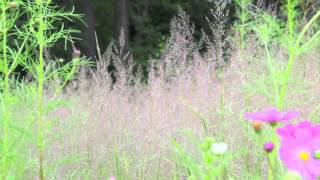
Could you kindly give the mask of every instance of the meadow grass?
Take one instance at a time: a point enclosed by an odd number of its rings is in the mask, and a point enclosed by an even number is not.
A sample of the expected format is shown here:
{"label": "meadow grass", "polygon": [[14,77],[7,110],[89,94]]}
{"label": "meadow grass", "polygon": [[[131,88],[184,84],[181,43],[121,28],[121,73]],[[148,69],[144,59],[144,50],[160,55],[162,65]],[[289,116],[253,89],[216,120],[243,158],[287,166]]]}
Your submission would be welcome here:
{"label": "meadow grass", "polygon": [[[0,86],[1,110],[0,179],[108,179],[113,176],[120,179],[282,179],[287,170],[280,162],[276,150],[267,155],[263,147],[263,143],[272,140],[277,148],[281,144],[275,135],[275,128],[264,125],[262,136],[258,134],[244,118],[244,113],[259,111],[267,107],[276,107],[280,110],[297,109],[302,113],[298,120],[309,119],[319,124],[320,107],[319,100],[319,49],[319,39],[320,31],[317,27],[319,20],[320,10],[307,23],[301,21],[297,8],[299,0],[288,0],[284,8],[286,18],[280,19],[275,18],[270,11],[252,5],[249,0],[238,0],[239,22],[230,29],[222,28],[223,23],[209,22],[212,33],[218,32],[221,36],[218,40],[205,35],[202,42],[197,42],[193,36],[195,30],[187,14],[182,12],[171,21],[171,34],[160,58],[150,60],[147,80],[142,80],[143,74],[135,65],[130,53],[125,50],[123,37],[108,47],[102,55],[97,41],[98,58],[95,71],[91,71],[89,78],[80,74],[80,67],[90,65],[75,48],[73,58],[69,61],[49,56],[47,52],[60,38],[74,44],[73,34],[79,31],[72,29],[68,29],[60,23],[62,19],[73,20],[82,18],[73,12],[66,12],[55,6],[50,0],[22,1],[13,1],[3,0],[0,4],[1,11],[0,32],[1,81]],[[21,65],[30,76],[29,80],[19,78],[14,71]],[[221,65],[221,59],[229,57],[229,63]],[[22,17],[29,17],[21,23],[15,23]],[[231,52],[231,56],[224,56],[222,50]],[[115,69],[111,74],[107,71],[111,65]],[[237,29],[239,36],[231,34]],[[231,42],[230,48],[226,49],[225,45]],[[138,69],[138,73],[133,74],[134,69]]]}

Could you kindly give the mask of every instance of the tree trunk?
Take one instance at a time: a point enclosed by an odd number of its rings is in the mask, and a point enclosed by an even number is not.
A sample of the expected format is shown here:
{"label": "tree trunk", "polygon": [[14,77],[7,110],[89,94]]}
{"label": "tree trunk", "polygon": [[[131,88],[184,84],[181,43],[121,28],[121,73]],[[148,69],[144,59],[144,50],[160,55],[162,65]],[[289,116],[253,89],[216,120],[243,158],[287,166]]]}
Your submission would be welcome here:
{"label": "tree trunk", "polygon": [[82,31],[84,43],[84,53],[88,56],[92,58],[94,58],[96,53],[95,42],[95,34],[94,36],[95,28],[95,22],[94,7],[91,1],[89,0],[79,0],[80,11],[84,14],[84,20],[86,24],[86,26],[83,26]]}

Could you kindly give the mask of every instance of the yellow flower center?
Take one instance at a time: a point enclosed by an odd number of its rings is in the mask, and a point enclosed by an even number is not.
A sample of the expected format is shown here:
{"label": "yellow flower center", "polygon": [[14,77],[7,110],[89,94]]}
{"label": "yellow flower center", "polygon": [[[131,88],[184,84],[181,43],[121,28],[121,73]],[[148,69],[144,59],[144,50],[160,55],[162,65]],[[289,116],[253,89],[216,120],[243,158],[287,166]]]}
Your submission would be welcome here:
{"label": "yellow flower center", "polygon": [[302,152],[299,154],[299,158],[304,161],[308,161],[310,157],[309,153],[305,152]]}

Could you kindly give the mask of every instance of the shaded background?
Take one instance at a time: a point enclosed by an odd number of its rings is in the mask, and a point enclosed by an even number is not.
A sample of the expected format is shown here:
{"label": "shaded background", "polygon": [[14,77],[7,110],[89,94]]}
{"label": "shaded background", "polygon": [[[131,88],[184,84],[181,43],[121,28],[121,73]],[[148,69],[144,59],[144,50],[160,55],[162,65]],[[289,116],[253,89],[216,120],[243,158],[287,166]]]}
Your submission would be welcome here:
{"label": "shaded background", "polygon": [[[165,42],[169,35],[170,29],[170,21],[173,16],[177,14],[180,8],[184,10],[190,15],[193,22],[195,22],[195,26],[200,35],[200,29],[206,29],[206,23],[205,16],[208,15],[210,8],[214,6],[211,1],[205,0],[119,0],[57,0],[56,2],[63,7],[70,10],[74,6],[77,13],[84,14],[85,25],[78,22],[70,25],[78,29],[81,29],[81,34],[75,36],[77,36],[83,40],[79,41],[75,44],[85,55],[91,57],[94,61],[96,53],[94,32],[97,32],[100,48],[103,51],[111,41],[118,39],[121,29],[123,28],[126,39],[127,45],[136,61],[141,64],[145,64],[150,57],[158,57]],[[58,54],[64,56],[63,52],[55,52]]]}
{"label": "shaded background", "polygon": [[[140,64],[145,64],[150,57],[158,57],[165,41],[169,35],[170,23],[170,19],[177,14],[180,8],[187,12],[190,16],[195,25],[196,31],[196,36],[200,37],[201,29],[207,30],[208,29],[205,17],[209,15],[210,8],[214,8],[213,4],[215,0],[55,0],[59,5],[69,10],[74,6],[77,13],[83,14],[86,25],[82,23],[78,22],[69,25],[81,30],[81,34],[76,35],[83,40],[76,43],[76,45],[84,54],[94,60],[96,55],[96,49],[94,33],[96,31],[102,52],[105,49],[112,39],[117,39],[122,27],[126,38],[127,45],[133,55],[134,59]],[[224,0],[227,4],[230,14],[228,25],[232,25],[235,21],[235,5],[234,0]],[[316,5],[320,0],[305,0],[301,8],[305,11],[308,11]],[[284,0],[269,0],[263,2],[264,5],[275,4],[281,5]],[[65,56],[64,52],[60,52],[59,48],[55,48],[58,49],[55,53],[61,56]],[[257,4],[257,0],[253,1]]]}

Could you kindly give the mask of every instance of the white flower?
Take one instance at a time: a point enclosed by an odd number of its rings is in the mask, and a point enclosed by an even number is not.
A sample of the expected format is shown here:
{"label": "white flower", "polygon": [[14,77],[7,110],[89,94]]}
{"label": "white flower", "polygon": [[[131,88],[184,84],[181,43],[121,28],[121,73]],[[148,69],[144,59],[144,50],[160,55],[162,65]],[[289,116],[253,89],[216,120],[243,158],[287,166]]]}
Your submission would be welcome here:
{"label": "white flower", "polygon": [[227,151],[228,145],[229,144],[223,143],[215,143],[211,146],[213,147],[211,148],[213,153],[217,155],[222,155]]}

